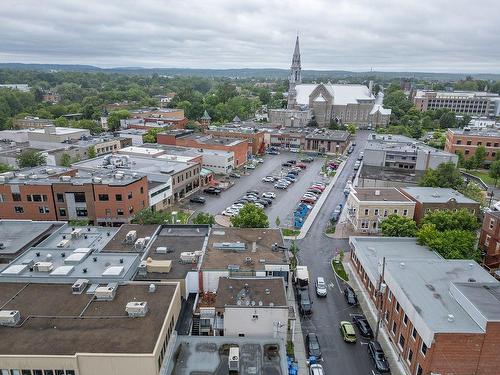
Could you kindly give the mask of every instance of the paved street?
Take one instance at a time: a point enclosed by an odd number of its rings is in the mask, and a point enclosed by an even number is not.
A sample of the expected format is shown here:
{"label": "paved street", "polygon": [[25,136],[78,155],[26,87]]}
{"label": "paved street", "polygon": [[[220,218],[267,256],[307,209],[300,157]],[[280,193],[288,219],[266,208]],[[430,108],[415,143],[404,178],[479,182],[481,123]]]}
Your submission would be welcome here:
{"label": "paved street", "polygon": [[273,201],[272,205],[268,206],[265,210],[269,218],[270,226],[275,227],[275,219],[279,216],[282,227],[293,226],[293,212],[303,194],[313,181],[321,181],[322,177],[319,174],[325,158],[317,158],[314,162],[306,164],[308,168],[299,173],[298,177],[298,181],[294,183],[286,190],[275,189],[272,183],[265,183],[261,181],[264,176],[271,175],[279,175],[282,169],[281,164],[288,160],[297,159],[304,156],[294,153],[284,152],[279,155],[267,155],[263,157],[264,163],[259,165],[255,170],[249,170],[249,175],[234,180],[236,185],[221,193],[218,197],[201,193],[197,194],[206,197],[207,201],[204,205],[186,202],[184,206],[194,210],[197,210],[214,214],[219,214],[227,207],[233,204],[236,200],[244,195],[249,190],[255,190],[261,192],[270,191],[276,193],[277,197]]}
{"label": "paved street", "polygon": [[324,276],[329,284],[328,297],[320,299],[316,297],[313,284],[310,287],[310,291],[313,302],[313,313],[311,318],[307,318],[302,321],[304,335],[311,331],[317,333],[321,346],[324,360],[323,365],[327,374],[364,375],[371,375],[373,366],[367,352],[366,340],[358,336],[357,344],[347,344],[342,340],[338,325],[341,320],[351,320],[349,314],[360,312],[359,308],[352,308],[347,305],[341,292],[342,286],[334,277],[330,262],[335,254],[335,249],[348,249],[346,240],[332,239],[325,236],[324,232],[331,214],[337,204],[345,202],[343,191],[348,178],[354,173],[353,168],[355,160],[359,152],[364,148],[369,132],[363,131],[357,133],[355,151],[351,154],[346,164],[328,198],[319,212],[310,230],[305,238],[297,242],[300,249],[299,256],[300,263],[308,266],[312,284],[317,276]]}

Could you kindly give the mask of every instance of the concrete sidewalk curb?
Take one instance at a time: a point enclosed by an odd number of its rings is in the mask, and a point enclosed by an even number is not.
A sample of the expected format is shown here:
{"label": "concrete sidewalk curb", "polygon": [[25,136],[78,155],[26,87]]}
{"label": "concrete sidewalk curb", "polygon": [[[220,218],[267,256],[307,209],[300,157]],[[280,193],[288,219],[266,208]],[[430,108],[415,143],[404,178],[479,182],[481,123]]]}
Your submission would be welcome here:
{"label": "concrete sidewalk curb", "polygon": [[296,313],[295,327],[295,331],[294,350],[295,360],[298,365],[298,375],[307,375],[308,371],[307,360],[305,350],[305,346],[303,337],[302,328],[300,317],[298,311],[298,307],[295,299],[294,290],[293,286],[290,283],[287,293],[287,301],[289,306],[293,306]]}
{"label": "concrete sidewalk curb", "polygon": [[348,283],[348,280],[344,280],[335,270],[335,269],[333,265],[334,260],[335,262],[335,258],[332,258],[330,261],[331,266],[332,270],[337,278],[344,282],[344,283]]}
{"label": "concrete sidewalk curb", "polygon": [[316,217],[320,210],[322,206],[328,197],[335,184],[345,165],[346,161],[342,161],[337,169],[335,176],[332,179],[321,196],[318,201],[314,206],[307,218],[302,228],[301,229],[300,234],[295,238],[298,240],[305,238]]}

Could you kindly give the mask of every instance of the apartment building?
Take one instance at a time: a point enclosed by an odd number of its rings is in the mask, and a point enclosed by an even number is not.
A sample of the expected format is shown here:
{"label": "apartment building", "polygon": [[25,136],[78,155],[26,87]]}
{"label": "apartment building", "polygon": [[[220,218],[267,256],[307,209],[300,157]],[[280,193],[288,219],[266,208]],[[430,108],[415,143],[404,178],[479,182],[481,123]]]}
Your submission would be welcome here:
{"label": "apartment building", "polygon": [[415,213],[414,218],[418,225],[420,224],[426,214],[430,212],[438,210],[439,211],[454,211],[462,209],[465,209],[479,218],[482,215],[479,203],[465,196],[461,193],[453,189],[449,188],[419,187],[407,187],[399,189],[402,193],[415,202]]}
{"label": "apartment building", "polygon": [[417,90],[413,95],[412,99],[414,104],[417,109],[423,112],[430,110],[434,110],[442,108],[447,108],[458,114],[467,114],[473,116],[486,116],[492,118],[499,115],[500,105],[500,97],[498,94],[485,92],[459,91],[450,92],[444,91],[422,90]]}
{"label": "apartment building", "polygon": [[482,224],[479,241],[479,247],[484,253],[484,264],[491,269],[496,269],[500,268],[500,211],[486,211],[484,215],[484,219]]}
{"label": "apartment building", "polygon": [[455,154],[461,152],[465,159],[468,159],[475,155],[478,146],[484,146],[486,149],[486,157],[485,164],[495,160],[496,156],[500,151],[500,131],[492,128],[474,130],[466,127],[462,129],[448,129],[446,134],[445,151]]}
{"label": "apartment building", "polygon": [[[365,290],[374,309],[376,305],[381,310],[382,318],[381,325],[389,337],[393,347],[400,356],[402,365],[406,367],[408,373],[417,375],[444,374],[467,375],[471,374],[484,375],[497,373],[500,366],[500,357],[496,354],[500,339],[500,302],[498,296],[500,289],[500,283],[473,260],[445,260],[427,248],[417,244],[415,239],[380,237],[351,237],[349,241],[351,249],[351,262],[355,272],[355,277]],[[383,278],[381,280],[382,264],[385,258]]]}
{"label": "apartment building", "polygon": [[147,177],[143,174],[120,171],[97,171],[91,173],[70,168],[54,167],[37,167],[19,172],[5,172],[0,177],[0,218],[4,219],[49,221],[68,220],[87,220],[95,225],[116,226],[129,222],[137,212],[149,206],[148,185]]}
{"label": "apartment building", "polygon": [[84,279],[79,283],[71,284],[47,283],[0,282],[0,304],[2,308],[0,318],[0,374],[45,375],[91,375],[108,373],[158,375],[163,364],[167,348],[179,315],[181,303],[179,283],[145,283],[137,282],[105,285],[92,290]]}
{"label": "apartment building", "polygon": [[344,215],[356,233],[379,233],[381,230],[381,223],[390,215],[394,214],[412,219],[414,217],[415,203],[396,188],[355,188],[351,189],[345,206]]}

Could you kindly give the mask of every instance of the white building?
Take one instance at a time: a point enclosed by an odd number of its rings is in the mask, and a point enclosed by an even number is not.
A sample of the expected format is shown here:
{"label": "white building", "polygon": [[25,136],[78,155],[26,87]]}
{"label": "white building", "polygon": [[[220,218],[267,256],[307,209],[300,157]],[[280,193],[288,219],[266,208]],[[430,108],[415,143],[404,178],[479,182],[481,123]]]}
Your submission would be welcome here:
{"label": "white building", "polygon": [[59,143],[70,140],[79,140],[83,137],[90,137],[90,131],[86,129],[60,127],[56,127],[52,125],[48,125],[41,128],[37,128],[13,130],[6,130],[0,131],[0,139],[18,142],[25,142],[34,141]]}

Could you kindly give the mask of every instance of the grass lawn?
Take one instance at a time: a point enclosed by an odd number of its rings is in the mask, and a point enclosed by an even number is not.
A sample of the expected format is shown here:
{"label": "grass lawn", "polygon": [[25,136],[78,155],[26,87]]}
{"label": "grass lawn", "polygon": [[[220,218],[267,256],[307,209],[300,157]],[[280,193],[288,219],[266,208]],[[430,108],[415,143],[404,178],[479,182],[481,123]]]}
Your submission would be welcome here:
{"label": "grass lawn", "polygon": [[482,181],[489,185],[494,186],[495,182],[495,180],[489,176],[487,171],[469,171],[471,172],[467,172],[477,177],[481,178]]}
{"label": "grass lawn", "polygon": [[286,228],[282,228],[282,235],[285,236],[296,236],[300,234],[300,230],[290,229]]}
{"label": "grass lawn", "polygon": [[348,281],[348,276],[343,266],[342,262],[337,262],[334,260],[332,260],[332,267],[339,277],[345,280],[346,281]]}
{"label": "grass lawn", "polygon": [[332,225],[328,225],[325,231],[326,234],[334,234],[336,229],[336,225],[334,224],[330,224]]}

